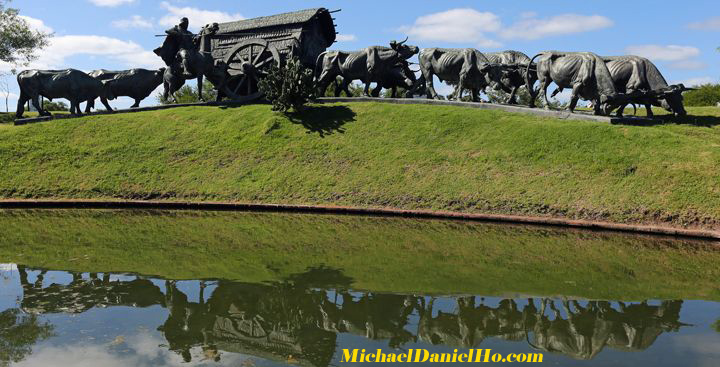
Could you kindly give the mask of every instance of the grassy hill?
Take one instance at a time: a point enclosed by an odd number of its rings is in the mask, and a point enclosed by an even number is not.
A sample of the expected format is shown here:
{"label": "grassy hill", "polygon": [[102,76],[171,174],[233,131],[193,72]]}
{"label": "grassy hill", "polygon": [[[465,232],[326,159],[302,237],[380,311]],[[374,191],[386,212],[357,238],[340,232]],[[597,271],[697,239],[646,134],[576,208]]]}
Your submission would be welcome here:
{"label": "grassy hill", "polygon": [[288,117],[271,112],[269,106],[257,105],[234,108],[199,107],[53,121],[23,126],[0,125],[0,198],[118,198],[184,200],[220,200],[269,203],[324,204],[559,216],[563,217],[720,228],[720,108],[690,108],[690,114],[702,116],[648,127],[565,120],[455,107],[355,103],[314,106],[304,113]]}

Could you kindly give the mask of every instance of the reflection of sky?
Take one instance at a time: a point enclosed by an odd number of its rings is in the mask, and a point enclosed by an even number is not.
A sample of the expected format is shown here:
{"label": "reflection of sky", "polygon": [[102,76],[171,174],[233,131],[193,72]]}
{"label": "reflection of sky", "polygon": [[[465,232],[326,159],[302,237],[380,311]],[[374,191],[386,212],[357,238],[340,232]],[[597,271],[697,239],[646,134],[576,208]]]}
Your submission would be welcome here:
{"label": "reflection of sky", "polygon": [[[220,362],[213,361],[216,355],[198,346],[191,349],[192,362],[184,363],[180,354],[169,350],[165,336],[158,329],[168,318],[168,310],[159,304],[145,308],[120,306],[104,308],[96,307],[79,314],[54,313],[41,315],[41,320],[54,325],[54,336],[33,346],[33,353],[15,366],[81,367],[152,366],[274,366],[279,364],[254,356],[220,351]],[[720,365],[720,334],[709,326],[720,317],[720,302],[686,301],[682,305],[680,321],[689,325],[676,332],[663,332],[647,350],[631,352],[606,347],[591,361],[574,360],[564,355],[544,352],[545,365],[600,366],[665,366],[688,365],[707,367]],[[416,340],[402,345],[401,349],[391,349],[388,340],[372,340],[367,338],[363,329],[357,334],[337,333],[337,346],[332,361],[332,365],[339,365],[343,349],[365,349],[370,353],[382,348],[383,352],[405,352],[409,349],[427,349],[432,353],[452,353],[458,346],[444,345],[431,345],[428,341]],[[0,264],[0,311],[18,307],[22,292],[16,267]],[[493,336],[481,341],[475,348],[491,349],[495,353],[538,353],[524,340],[510,342]],[[437,297],[433,305],[433,318],[443,314],[455,314],[459,311],[454,297]],[[177,288],[185,294],[190,302],[199,302],[200,290],[199,281],[177,281]],[[66,272],[50,271],[44,275],[43,285],[71,283],[72,277]],[[420,318],[415,310],[408,318],[409,322],[404,328],[417,337]],[[494,297],[477,297],[475,302],[493,308],[497,308],[502,299]],[[342,297],[332,290],[324,292],[328,300],[341,306]],[[207,301],[217,286],[210,281],[204,291],[204,300]],[[111,280],[129,281],[135,279],[135,275],[112,275]],[[165,280],[152,279],[153,283],[164,293]],[[31,270],[27,279],[32,283],[36,280],[39,272]],[[529,302],[525,299],[517,299],[517,305],[520,310]],[[560,308],[560,315],[566,320],[567,314]],[[359,298],[364,293],[352,292],[354,297]],[[650,305],[658,305],[659,301],[650,301]],[[550,309],[545,313],[553,318]],[[587,302],[582,300],[581,305],[586,306]],[[460,354],[467,351],[459,348]]]}

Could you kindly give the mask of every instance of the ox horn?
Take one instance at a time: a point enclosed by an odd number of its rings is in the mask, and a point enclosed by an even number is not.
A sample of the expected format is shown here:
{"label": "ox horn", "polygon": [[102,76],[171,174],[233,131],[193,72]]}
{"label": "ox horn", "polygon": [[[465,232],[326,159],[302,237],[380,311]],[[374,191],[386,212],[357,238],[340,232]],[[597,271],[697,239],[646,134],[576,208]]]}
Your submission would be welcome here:
{"label": "ox horn", "polygon": [[398,45],[402,45],[408,41],[409,40],[409,36],[406,36],[406,39],[398,43]]}

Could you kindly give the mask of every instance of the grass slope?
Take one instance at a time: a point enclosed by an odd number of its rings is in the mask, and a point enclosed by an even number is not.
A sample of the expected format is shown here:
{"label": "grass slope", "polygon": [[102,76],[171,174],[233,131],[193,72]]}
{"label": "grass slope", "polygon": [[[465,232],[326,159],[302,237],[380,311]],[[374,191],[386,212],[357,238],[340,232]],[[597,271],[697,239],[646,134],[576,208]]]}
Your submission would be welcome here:
{"label": "grass slope", "polygon": [[175,279],[196,279],[219,278],[251,282],[277,281],[319,266],[341,270],[345,276],[353,279],[352,287],[356,289],[432,294],[527,295],[550,296],[562,295],[614,300],[673,299],[720,299],[718,286],[720,249],[704,242],[672,241],[659,238],[545,228],[459,222],[362,217],[215,212],[79,211],[11,211],[0,211],[0,261],[59,270],[87,272],[133,272]]}
{"label": "grass slope", "polygon": [[233,108],[198,107],[47,122],[25,126],[0,126],[0,196],[7,198],[120,198],[186,200],[225,200],[268,203],[323,204],[559,216],[625,222],[654,222],[720,228],[720,113],[720,108],[690,108],[689,113],[704,116],[674,123],[646,127],[564,120],[456,107],[357,103],[317,106],[300,115],[289,117],[271,112],[265,104]]}

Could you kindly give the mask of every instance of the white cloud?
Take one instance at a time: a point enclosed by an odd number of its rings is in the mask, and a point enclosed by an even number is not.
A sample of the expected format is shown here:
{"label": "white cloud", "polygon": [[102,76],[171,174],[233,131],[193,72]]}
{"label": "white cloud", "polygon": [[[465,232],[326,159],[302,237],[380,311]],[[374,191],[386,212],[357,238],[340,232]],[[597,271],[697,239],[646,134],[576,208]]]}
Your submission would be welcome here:
{"label": "white cloud", "polygon": [[43,33],[53,33],[53,29],[50,27],[44,24],[42,20],[34,18],[28,16],[24,16],[20,15],[19,17],[27,22],[30,27],[31,28],[35,30],[39,31]]}
{"label": "white cloud", "polygon": [[703,21],[697,22],[692,23],[688,24],[688,28],[698,30],[703,30],[720,31],[720,16],[716,16]]}
{"label": "white cloud", "polygon": [[355,41],[357,40],[357,37],[353,34],[339,34],[335,37],[338,42],[342,42]]}
{"label": "white cloud", "polygon": [[[117,367],[136,366],[141,367],[158,366],[162,367],[177,366],[208,366],[207,356],[200,347],[194,347],[190,349],[192,359],[189,363],[185,363],[179,354],[171,351],[162,345],[167,343],[162,337],[146,332],[141,332],[136,335],[125,336],[122,346],[123,351],[119,353],[110,345],[84,343],[75,345],[46,345],[35,347],[32,354],[28,355],[26,359],[13,365],[18,367],[33,366],[60,367],[60,366],[89,367],[101,366],[106,367]],[[251,365],[253,357],[232,353],[220,352],[221,360],[211,365],[224,366],[230,366]]]}
{"label": "white cloud", "polygon": [[139,15],[134,15],[129,18],[117,20],[111,23],[113,27],[123,29],[134,29],[132,28],[148,29],[153,27],[153,23],[150,20],[146,19]]}
{"label": "white cloud", "polygon": [[718,83],[718,80],[715,78],[707,76],[703,77],[698,77],[686,79],[687,80],[674,81],[670,84],[683,84],[688,87],[698,86],[706,84],[713,84]]}
{"label": "white cloud", "polygon": [[215,22],[220,23],[240,20],[245,19],[240,13],[232,14],[220,11],[214,11],[206,10],[190,7],[178,7],[174,6],[167,1],[163,1],[160,6],[169,12],[169,13],[161,18],[159,22],[161,26],[172,26],[178,24],[180,19],[183,17],[187,17],[190,21],[190,28],[197,30],[208,24]]}
{"label": "white cloud", "polygon": [[606,28],[613,26],[613,21],[606,17],[597,15],[563,14],[544,19],[535,18],[534,14],[525,14],[525,17],[511,26],[501,31],[500,34],[503,38],[510,39],[536,40],[545,37],[585,32]]}
{"label": "white cloud", "polygon": [[136,0],[88,0],[92,3],[97,6],[104,7],[114,7],[126,4],[128,4],[132,3]]}
{"label": "white cloud", "polygon": [[499,17],[493,13],[487,12],[482,12],[469,8],[459,8],[427,15],[417,18],[415,22],[412,26],[405,26],[400,28],[401,31],[407,34],[412,38],[428,41],[439,41],[461,43],[475,43],[482,47],[499,47],[501,44],[486,37],[484,33],[500,31],[502,25]]}
{"label": "white cloud", "polygon": [[694,60],[684,60],[673,63],[669,66],[674,69],[691,70],[700,70],[705,69],[709,66],[705,63],[700,61]]}
{"label": "white cloud", "polygon": [[[158,68],[163,66],[163,61],[152,52],[144,49],[137,43],[108,37],[92,35],[69,35],[51,38],[49,46],[39,52],[37,60],[30,64],[27,68],[48,69],[55,69],[73,67],[65,62],[67,58],[78,55],[84,55],[106,57],[112,61],[119,62],[128,67],[137,67]],[[9,71],[12,67],[8,64],[0,63],[0,71]],[[98,63],[98,69],[104,66]]]}
{"label": "white cloud", "polygon": [[626,47],[625,51],[629,54],[631,54],[645,57],[652,60],[661,61],[676,61],[687,60],[700,55],[700,51],[698,48],[690,46],[668,45],[635,45]]}

